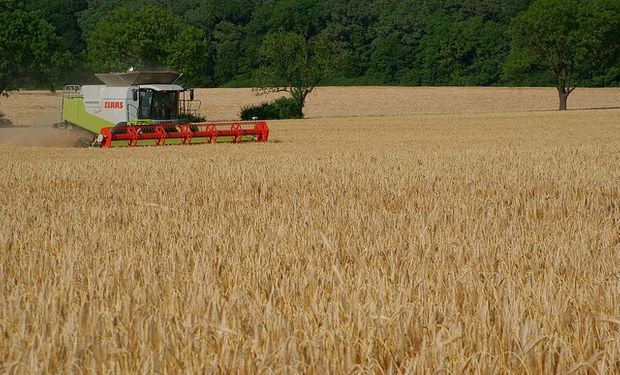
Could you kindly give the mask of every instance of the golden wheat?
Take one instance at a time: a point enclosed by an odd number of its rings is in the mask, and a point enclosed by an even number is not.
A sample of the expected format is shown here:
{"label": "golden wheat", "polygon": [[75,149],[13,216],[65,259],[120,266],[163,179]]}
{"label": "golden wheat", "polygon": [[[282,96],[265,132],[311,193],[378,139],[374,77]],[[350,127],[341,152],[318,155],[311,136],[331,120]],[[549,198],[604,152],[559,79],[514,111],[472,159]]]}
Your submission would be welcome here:
{"label": "golden wheat", "polygon": [[[318,87],[308,98],[304,112],[308,118],[358,117],[363,116],[406,116],[422,114],[450,114],[492,112],[505,112],[555,110],[558,106],[558,97],[555,88],[454,87]],[[0,99],[0,108],[17,126],[49,126],[59,120],[58,110],[62,93],[51,94],[43,91],[13,92],[9,97]],[[228,89],[213,88],[196,90],[196,99],[201,102],[199,113],[210,120],[229,120],[238,118],[241,108],[272,100],[284,94],[276,93],[259,96],[251,89]],[[578,88],[569,98],[569,109],[620,108],[620,88]]]}
{"label": "golden wheat", "polygon": [[182,372],[435,373],[609,373],[620,371],[620,110],[419,116],[413,117],[324,119],[272,122],[272,142],[265,144],[219,145],[105,150],[95,149],[0,147],[0,372],[66,372],[175,373]]}

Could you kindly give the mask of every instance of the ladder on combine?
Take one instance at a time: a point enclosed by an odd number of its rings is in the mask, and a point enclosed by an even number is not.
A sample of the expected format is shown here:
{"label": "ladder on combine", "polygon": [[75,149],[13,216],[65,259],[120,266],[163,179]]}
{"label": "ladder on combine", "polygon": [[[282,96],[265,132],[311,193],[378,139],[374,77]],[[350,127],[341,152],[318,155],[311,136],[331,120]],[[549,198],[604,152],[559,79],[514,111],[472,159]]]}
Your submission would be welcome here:
{"label": "ladder on combine", "polygon": [[58,122],[53,126],[56,128],[62,128],[62,129],[66,128],[70,129],[72,127],[66,123],[63,119],[63,112],[65,99],[70,99],[78,97],[81,97],[81,86],[77,85],[65,85],[63,89],[63,94],[61,98],[60,97],[60,102],[58,114]]}

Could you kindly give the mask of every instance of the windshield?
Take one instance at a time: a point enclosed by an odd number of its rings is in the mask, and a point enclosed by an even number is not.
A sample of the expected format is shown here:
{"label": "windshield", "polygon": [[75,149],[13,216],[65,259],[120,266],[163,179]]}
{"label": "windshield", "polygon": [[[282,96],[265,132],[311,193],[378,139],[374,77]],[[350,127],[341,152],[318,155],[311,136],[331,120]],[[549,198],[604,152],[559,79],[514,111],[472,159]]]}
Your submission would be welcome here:
{"label": "windshield", "polygon": [[178,116],[178,92],[174,91],[156,91],[148,89],[150,90],[140,90],[138,114],[139,119],[166,120],[176,119]]}

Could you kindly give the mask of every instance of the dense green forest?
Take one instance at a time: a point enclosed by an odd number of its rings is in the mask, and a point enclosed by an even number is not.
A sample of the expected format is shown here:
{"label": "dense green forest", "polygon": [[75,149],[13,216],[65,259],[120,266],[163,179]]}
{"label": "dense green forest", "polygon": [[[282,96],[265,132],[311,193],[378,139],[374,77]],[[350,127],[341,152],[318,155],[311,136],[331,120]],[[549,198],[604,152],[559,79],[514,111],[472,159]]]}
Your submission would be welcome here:
{"label": "dense green forest", "polygon": [[[127,69],[131,66],[142,69],[167,67],[184,72],[185,83],[195,86],[253,86],[255,73],[264,62],[259,52],[268,35],[278,32],[291,32],[309,40],[327,40],[341,52],[342,62],[329,75],[321,78],[321,84],[384,85],[558,85],[558,78],[549,73],[552,69],[527,56],[528,23],[522,21],[521,35],[514,21],[532,6],[535,0],[175,0],[30,0],[26,2],[1,0],[0,12],[20,11],[26,23],[40,16],[55,35],[40,35],[29,43],[35,46],[50,42],[53,46],[54,69],[64,72],[58,75],[56,85],[92,81],[92,72]],[[579,75],[579,86],[608,86],[620,84],[620,67],[618,63],[618,22],[610,29],[602,30],[604,43],[583,51],[590,52],[594,48],[606,49],[605,63],[597,63],[597,56]],[[37,74],[22,79],[22,85],[44,85]],[[560,19],[559,34],[571,34],[570,19]],[[618,0],[607,0],[606,10],[617,19]],[[15,61],[42,58],[34,54],[27,56],[11,56]],[[563,3],[585,4],[590,1],[567,0]],[[588,38],[589,32],[575,38]],[[14,19],[21,17],[10,14],[7,18]],[[12,48],[4,41],[3,49]],[[42,73],[53,73],[42,67]],[[517,39],[520,34],[522,38],[520,46]],[[12,38],[6,33],[1,38]],[[592,1],[605,4],[605,0]]]}

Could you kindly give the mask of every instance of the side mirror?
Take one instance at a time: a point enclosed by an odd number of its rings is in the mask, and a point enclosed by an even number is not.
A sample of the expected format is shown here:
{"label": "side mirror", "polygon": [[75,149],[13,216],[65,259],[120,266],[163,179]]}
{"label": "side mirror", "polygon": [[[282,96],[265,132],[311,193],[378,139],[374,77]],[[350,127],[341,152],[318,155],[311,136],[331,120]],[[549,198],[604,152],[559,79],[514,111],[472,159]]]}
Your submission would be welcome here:
{"label": "side mirror", "polygon": [[138,90],[134,89],[133,91],[132,89],[132,97],[133,101],[138,101]]}
{"label": "side mirror", "polygon": [[194,99],[194,89],[190,89],[189,92],[190,90],[190,101],[193,101]]}

